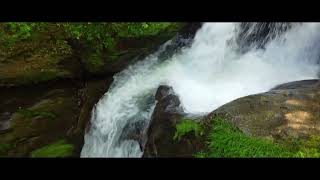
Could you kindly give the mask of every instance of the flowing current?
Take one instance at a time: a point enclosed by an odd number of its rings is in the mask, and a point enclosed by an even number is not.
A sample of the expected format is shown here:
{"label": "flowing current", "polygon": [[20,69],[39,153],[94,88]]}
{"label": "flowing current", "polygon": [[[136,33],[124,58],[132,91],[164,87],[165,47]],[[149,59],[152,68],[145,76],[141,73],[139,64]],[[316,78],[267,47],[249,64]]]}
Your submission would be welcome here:
{"label": "flowing current", "polygon": [[[242,27],[240,23],[204,23],[198,31],[190,45],[182,48],[171,56],[162,56],[173,41],[166,42],[159,50],[114,76],[114,81],[107,93],[101,98],[92,112],[91,125],[90,129],[85,136],[85,143],[81,153],[81,157],[141,157],[143,153],[137,141],[123,137],[124,130],[129,124],[140,123],[145,132],[147,128],[155,105],[154,96],[158,86],[163,84],[171,86],[179,97],[184,111],[190,114],[206,114],[227,103],[240,97],[267,91],[277,85],[292,81],[316,78],[319,72],[320,24],[316,23],[298,23],[285,30],[280,30],[283,24],[278,23],[261,42],[265,42],[263,47],[259,47],[258,43],[246,41],[250,39],[250,35],[257,31],[258,23],[251,23],[246,33],[241,33]],[[249,46],[245,51],[241,51],[245,45]]]}

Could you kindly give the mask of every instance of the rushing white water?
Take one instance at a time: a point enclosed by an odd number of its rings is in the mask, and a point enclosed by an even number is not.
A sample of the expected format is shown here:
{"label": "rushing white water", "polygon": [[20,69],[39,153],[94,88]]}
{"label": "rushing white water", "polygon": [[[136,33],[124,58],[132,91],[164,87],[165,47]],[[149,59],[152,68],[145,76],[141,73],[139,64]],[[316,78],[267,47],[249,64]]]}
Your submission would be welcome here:
{"label": "rushing white water", "polygon": [[264,92],[279,84],[297,80],[316,78],[320,67],[316,64],[319,58],[320,23],[305,23],[296,25],[267,43],[263,49],[252,48],[244,53],[237,51],[236,37],[239,31],[239,23],[205,23],[197,33],[191,46],[186,48],[164,61],[157,57],[163,52],[170,41],[165,44],[158,52],[128,68],[114,77],[114,81],[110,89],[97,104],[92,115],[90,131],[85,136],[85,143],[81,153],[81,157],[142,157],[142,152],[137,141],[121,138],[124,128],[128,123],[145,122],[144,127],[148,125],[155,104],[153,97],[159,84],[166,84],[173,87],[175,93],[179,96],[185,112],[193,114],[204,114],[212,111],[220,106],[237,98],[252,94]]}

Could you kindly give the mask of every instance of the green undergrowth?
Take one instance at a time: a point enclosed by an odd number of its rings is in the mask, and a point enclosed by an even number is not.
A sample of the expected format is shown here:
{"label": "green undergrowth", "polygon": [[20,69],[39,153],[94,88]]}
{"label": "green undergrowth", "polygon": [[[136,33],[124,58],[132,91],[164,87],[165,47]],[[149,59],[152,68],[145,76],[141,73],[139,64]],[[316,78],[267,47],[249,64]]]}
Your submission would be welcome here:
{"label": "green undergrowth", "polygon": [[[102,73],[109,70],[108,65],[119,59],[123,54],[130,53],[128,58],[132,58],[131,54],[135,56],[143,51],[142,48],[150,49],[153,46],[149,44],[161,44],[161,41],[172,37],[186,23],[172,22],[70,22],[58,23],[44,22],[2,22],[0,26],[0,85],[8,86],[17,85],[35,84],[61,78],[73,78],[75,74],[67,69],[72,69],[68,60],[75,57],[74,55],[79,56],[84,66],[84,69],[90,73],[97,74]],[[131,47],[127,47],[126,41],[133,42]],[[81,51],[77,50],[79,46]],[[125,48],[132,48],[129,50]]]}
{"label": "green undergrowth", "polygon": [[193,133],[194,135],[194,136],[198,137],[202,135],[203,135],[203,130],[200,124],[196,122],[194,121],[196,120],[187,119],[183,119],[181,122],[176,125],[176,131],[174,136],[173,139],[176,140],[180,141],[182,137],[189,133]]}
{"label": "green undergrowth", "polygon": [[31,157],[35,158],[44,157],[67,157],[71,156],[74,150],[74,146],[72,144],[68,144],[64,141],[66,140],[60,140],[56,142],[43,147],[38,149],[31,152]]}
{"label": "green undergrowth", "polygon": [[5,156],[6,155],[8,150],[10,150],[11,146],[10,144],[1,143],[0,146],[0,156]]}
{"label": "green undergrowth", "polygon": [[278,143],[273,142],[270,140],[256,137],[248,136],[242,132],[236,127],[222,118],[217,117],[212,121],[212,125],[211,129],[207,135],[207,147],[204,151],[196,153],[194,157],[205,158],[247,158],[251,157],[260,158],[266,157],[281,158],[286,158],[291,157],[295,158],[304,157],[320,157],[320,137],[312,137],[308,140],[295,140]]}

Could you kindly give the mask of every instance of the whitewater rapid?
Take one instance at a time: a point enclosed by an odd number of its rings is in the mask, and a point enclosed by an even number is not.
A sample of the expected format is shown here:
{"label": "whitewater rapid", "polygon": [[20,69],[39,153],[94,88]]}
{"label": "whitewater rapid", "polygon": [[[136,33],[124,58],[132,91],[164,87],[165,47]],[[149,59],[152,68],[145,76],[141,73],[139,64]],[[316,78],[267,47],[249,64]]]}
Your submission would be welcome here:
{"label": "whitewater rapid", "polygon": [[141,157],[143,154],[137,141],[122,138],[123,129],[128,123],[141,122],[144,129],[148,126],[155,105],[154,96],[159,85],[164,84],[171,86],[179,97],[184,111],[191,114],[207,114],[222,105],[240,97],[267,91],[277,85],[292,81],[317,78],[320,41],[320,23],[307,23],[297,24],[283,33],[268,41],[263,48],[257,48],[253,46],[245,52],[240,53],[239,45],[236,41],[240,31],[240,23],[205,23],[197,32],[191,45],[183,48],[178,52],[166,59],[161,58],[166,49],[172,42],[168,41],[159,50],[114,76],[114,81],[108,91],[100,100],[92,111],[91,128],[85,136],[85,142],[80,157]]}

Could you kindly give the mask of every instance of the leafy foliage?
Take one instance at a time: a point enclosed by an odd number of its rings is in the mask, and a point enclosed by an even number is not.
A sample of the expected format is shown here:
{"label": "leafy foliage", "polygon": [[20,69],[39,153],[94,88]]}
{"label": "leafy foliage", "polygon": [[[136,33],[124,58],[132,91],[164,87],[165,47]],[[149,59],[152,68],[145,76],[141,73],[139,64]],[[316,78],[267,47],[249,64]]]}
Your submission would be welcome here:
{"label": "leafy foliage", "polygon": [[136,37],[148,35],[155,35],[161,30],[167,27],[171,23],[145,23],[147,22],[141,23],[98,23],[94,22],[94,23],[89,22],[87,23],[66,23],[61,25],[64,29],[70,36],[80,40],[84,40],[89,43],[93,45],[98,51],[104,48],[112,48],[116,39],[122,37]]}
{"label": "leafy foliage", "polygon": [[148,35],[154,35],[158,34],[161,30],[163,30],[168,27],[171,23],[164,23],[166,22],[158,23],[147,22],[144,22],[140,23],[125,23],[121,26],[126,28],[120,28],[124,30],[120,30],[119,32],[119,36],[122,37],[136,37]]}
{"label": "leafy foliage", "polygon": [[18,41],[27,39],[31,37],[32,33],[38,32],[49,31],[52,29],[58,29],[66,33],[70,37],[85,41],[95,46],[99,51],[103,48],[111,48],[114,44],[115,40],[120,37],[135,37],[151,35],[155,35],[166,28],[173,23],[158,22],[160,23],[148,22],[131,23],[125,22],[119,22],[115,23],[107,22],[92,22],[70,23],[25,23],[9,22],[7,23],[2,23],[0,27],[0,40],[1,44],[5,43],[9,45]]}
{"label": "leafy foliage", "polygon": [[197,137],[201,135],[203,135],[203,131],[200,125],[201,124],[199,124],[193,120],[187,119],[183,119],[180,123],[176,125],[176,130],[175,134],[173,138],[174,140],[178,139],[178,142],[181,138],[181,137],[189,133],[194,132],[194,135]]}
{"label": "leafy foliage", "polygon": [[1,44],[5,46],[9,46],[18,41],[26,39],[30,37],[34,26],[35,26],[35,23],[4,23],[0,28],[0,40]]}
{"label": "leafy foliage", "polygon": [[157,23],[145,22],[133,23],[121,22],[116,23],[90,22],[85,23],[64,23],[59,25],[66,33],[69,37],[77,39],[84,42],[92,51],[88,58],[86,63],[90,71],[95,71],[104,64],[102,60],[102,50],[108,50],[113,55],[116,43],[119,39],[124,37],[127,38],[155,35],[156,34],[168,27],[172,23]]}

